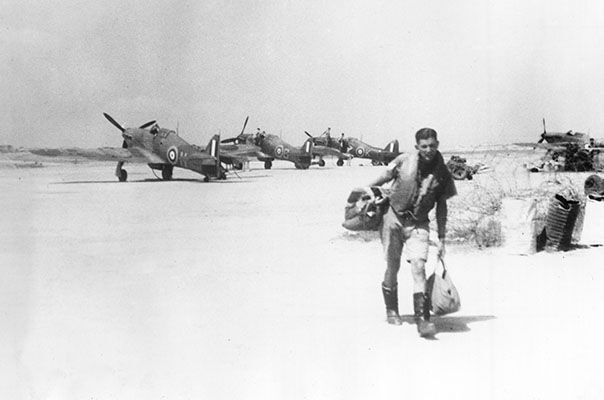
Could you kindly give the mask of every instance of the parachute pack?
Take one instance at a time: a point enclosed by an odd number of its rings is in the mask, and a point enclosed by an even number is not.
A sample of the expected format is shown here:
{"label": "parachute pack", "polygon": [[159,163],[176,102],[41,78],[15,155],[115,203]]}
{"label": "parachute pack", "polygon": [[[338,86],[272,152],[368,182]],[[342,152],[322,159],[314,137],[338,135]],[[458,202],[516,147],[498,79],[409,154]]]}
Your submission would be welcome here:
{"label": "parachute pack", "polygon": [[380,187],[376,187],[355,188],[349,195],[345,209],[345,219],[341,226],[352,231],[374,231],[379,229],[383,216],[387,210],[389,205],[389,191]]}

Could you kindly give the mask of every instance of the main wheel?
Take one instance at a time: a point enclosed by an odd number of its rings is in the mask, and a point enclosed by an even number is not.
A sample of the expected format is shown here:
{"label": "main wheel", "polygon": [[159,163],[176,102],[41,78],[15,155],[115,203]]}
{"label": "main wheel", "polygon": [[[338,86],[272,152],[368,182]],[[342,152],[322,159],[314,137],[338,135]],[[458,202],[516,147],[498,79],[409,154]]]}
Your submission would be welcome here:
{"label": "main wheel", "polygon": [[173,175],[173,168],[171,167],[163,167],[162,170],[162,179],[165,180],[171,180]]}
{"label": "main wheel", "polygon": [[340,158],[336,163],[337,166],[343,166],[344,164],[344,160]]}
{"label": "main wheel", "polygon": [[128,175],[126,170],[122,169],[121,169],[119,173],[119,174],[118,178],[120,182],[124,182],[128,180],[127,179]]}
{"label": "main wheel", "polygon": [[324,167],[326,163],[325,162],[322,158],[321,160],[319,160],[318,164],[320,167]]}
{"label": "main wheel", "polygon": [[264,167],[266,169],[271,169],[272,165],[272,161],[268,160],[266,162],[265,160]]}

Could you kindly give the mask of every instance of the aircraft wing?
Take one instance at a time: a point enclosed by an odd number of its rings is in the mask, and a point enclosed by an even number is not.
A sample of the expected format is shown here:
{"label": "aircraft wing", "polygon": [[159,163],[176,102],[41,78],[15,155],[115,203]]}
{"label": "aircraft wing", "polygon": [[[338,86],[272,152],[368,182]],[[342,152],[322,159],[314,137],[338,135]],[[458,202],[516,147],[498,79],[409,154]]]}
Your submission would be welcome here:
{"label": "aircraft wing", "polygon": [[566,147],[565,146],[560,144],[561,143],[528,143],[522,142],[518,143],[512,143],[513,145],[521,147],[525,147],[535,149],[553,150],[562,151],[566,149]]}
{"label": "aircraft wing", "polygon": [[312,151],[313,155],[326,156],[331,156],[343,159],[347,159],[351,158],[351,155],[343,153],[336,149],[325,146],[314,146]]}
{"label": "aircraft wing", "polygon": [[236,162],[248,161],[251,157],[270,157],[263,153],[258,146],[247,144],[220,144],[220,154],[221,160],[223,160],[227,163],[232,164]]}
{"label": "aircraft wing", "polygon": [[165,163],[165,160],[148,150],[136,147],[128,148],[106,147],[89,149],[79,148],[39,148],[27,149],[30,153],[46,157],[69,158],[83,158],[98,161],[121,161],[147,163]]}

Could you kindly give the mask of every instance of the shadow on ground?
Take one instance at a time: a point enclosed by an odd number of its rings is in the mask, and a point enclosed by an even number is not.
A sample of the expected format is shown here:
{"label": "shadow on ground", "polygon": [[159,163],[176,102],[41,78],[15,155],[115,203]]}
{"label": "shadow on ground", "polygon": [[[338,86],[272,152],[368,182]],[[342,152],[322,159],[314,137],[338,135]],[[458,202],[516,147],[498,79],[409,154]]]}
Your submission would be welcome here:
{"label": "shadow on ground", "polygon": [[[487,321],[497,318],[493,316],[432,316],[431,321],[435,324],[437,333],[452,333],[467,332],[471,330],[468,325],[472,323]],[[401,317],[405,323],[415,324],[414,317],[411,315],[405,315]]]}
{"label": "shadow on ground", "polygon": [[204,182],[203,178],[199,179],[183,178],[174,178],[170,180],[155,179],[151,178],[129,180],[126,182],[120,182],[116,180],[105,180],[99,181],[85,180],[71,181],[53,182],[52,184],[62,185],[77,184],[118,184],[141,183],[147,183],[168,184],[176,182],[185,182],[207,184],[228,184],[249,182],[248,177],[243,178],[231,178],[231,180],[217,180],[213,179],[208,182]]}

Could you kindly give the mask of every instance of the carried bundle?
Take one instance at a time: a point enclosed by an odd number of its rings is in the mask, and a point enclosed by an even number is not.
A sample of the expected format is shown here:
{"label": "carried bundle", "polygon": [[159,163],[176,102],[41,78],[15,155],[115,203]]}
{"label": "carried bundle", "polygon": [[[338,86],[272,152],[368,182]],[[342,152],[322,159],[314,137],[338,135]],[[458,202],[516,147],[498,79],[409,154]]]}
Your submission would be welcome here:
{"label": "carried bundle", "polygon": [[383,216],[387,210],[389,205],[389,190],[376,186],[372,187],[357,188],[352,191],[349,196],[345,208],[345,219],[341,226],[352,231],[374,231],[379,229]]}
{"label": "carried bundle", "polygon": [[585,194],[589,199],[600,201],[604,200],[604,180],[600,176],[596,175],[590,175],[586,180],[584,184],[584,188]]}

